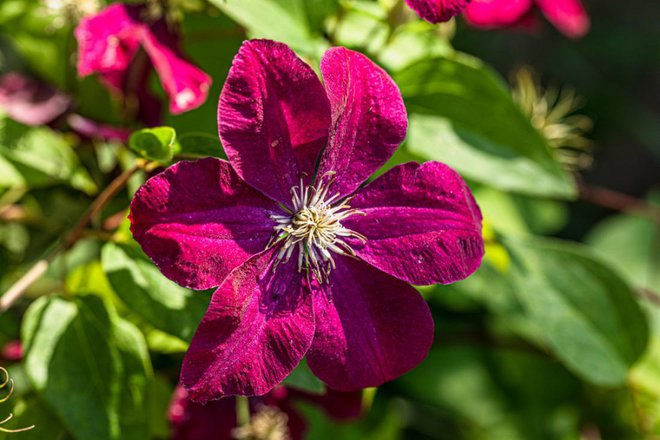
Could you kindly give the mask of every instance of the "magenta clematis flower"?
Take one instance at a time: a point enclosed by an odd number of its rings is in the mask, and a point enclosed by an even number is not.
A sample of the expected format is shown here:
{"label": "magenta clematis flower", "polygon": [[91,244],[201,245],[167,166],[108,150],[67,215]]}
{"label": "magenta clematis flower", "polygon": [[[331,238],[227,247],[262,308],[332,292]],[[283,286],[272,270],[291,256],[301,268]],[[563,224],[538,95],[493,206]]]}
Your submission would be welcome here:
{"label": "magenta clematis flower", "polygon": [[167,277],[184,286],[200,290],[219,286],[184,358],[181,379],[195,400],[205,401],[227,395],[263,395],[284,379],[306,354],[311,370],[334,390],[349,391],[382,384],[410,370],[425,358],[433,340],[433,323],[427,304],[410,284],[450,283],[467,277],[479,267],[483,252],[480,212],[466,184],[456,172],[438,162],[400,164],[366,186],[359,186],[387,161],[406,135],[407,117],[401,94],[389,75],[360,53],[336,47],[326,52],[321,63],[323,86],[314,72],[284,44],[257,39],[244,43],[234,60],[218,104],[219,133],[230,162],[213,158],[178,163],[146,182],[131,203],[131,229],[137,241]]}
{"label": "magenta clematis flower", "polygon": [[470,1],[471,0],[405,0],[407,5],[417,13],[423,19],[431,23],[438,23],[448,21],[459,14],[466,8]]}
{"label": "magenta clematis flower", "polygon": [[539,8],[549,21],[555,25],[562,33],[571,38],[581,38],[588,32],[590,25],[590,20],[580,0],[473,0],[465,11],[465,19],[474,26],[488,28],[510,27],[529,22],[535,5]]}
{"label": "magenta clematis flower", "polygon": [[[283,387],[277,387],[263,397],[250,398],[250,411],[255,430],[262,428],[267,432],[279,431],[280,436],[275,438],[286,438],[290,440],[303,440],[307,427],[304,419],[294,406],[294,402],[303,401],[316,405],[325,411],[329,416],[338,421],[346,421],[358,418],[362,413],[362,392],[343,393],[328,389],[324,395],[315,395],[300,391]],[[191,400],[188,393],[182,386],[178,386],[175,391],[169,409],[169,419],[173,429],[173,440],[231,440],[237,438],[236,400],[231,397],[203,404],[197,403]],[[240,438],[253,438],[248,435]],[[265,438],[260,436],[253,436],[257,438]]]}
{"label": "magenta clematis flower", "polygon": [[[143,6],[137,5],[112,4],[96,15],[84,17],[74,32],[79,45],[78,64],[78,73],[82,76],[98,73],[103,81],[111,90],[124,93],[136,93],[141,105],[152,111],[159,107],[155,99],[147,90],[147,79],[152,67],[156,70],[165,91],[169,97],[171,113],[176,114],[191,110],[205,102],[211,83],[210,77],[186,59],[178,48],[179,44],[178,36],[170,31],[164,19],[151,22],[144,16],[146,12]],[[145,51],[147,57],[142,56],[141,48]]]}

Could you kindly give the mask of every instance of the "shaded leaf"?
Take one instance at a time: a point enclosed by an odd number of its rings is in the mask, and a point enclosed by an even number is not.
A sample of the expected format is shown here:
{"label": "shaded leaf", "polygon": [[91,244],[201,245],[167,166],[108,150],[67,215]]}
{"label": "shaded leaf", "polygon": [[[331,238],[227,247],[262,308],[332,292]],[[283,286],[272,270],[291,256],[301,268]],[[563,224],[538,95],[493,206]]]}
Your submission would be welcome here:
{"label": "shaded leaf", "polygon": [[209,297],[203,293],[192,291],[179,286],[163,276],[155,265],[136,246],[107,243],[102,250],[102,263],[111,285],[119,298],[135,313],[139,315],[156,328],[186,341],[190,340],[208,306]]}
{"label": "shaded leaf", "polygon": [[300,363],[283,382],[283,384],[289,387],[299,389],[314,394],[323,394],[325,390],[325,384],[316,377],[309,368],[305,359],[303,359]]}
{"label": "shaded leaf", "polygon": [[120,358],[117,350],[112,343],[112,322],[102,300],[92,296],[78,298],[75,302],[68,302],[58,297],[42,298],[35,302],[28,311],[23,330],[23,340],[28,342],[25,366],[28,377],[41,397],[60,418],[77,440],[117,439],[120,433],[117,407],[120,388],[119,379]]}
{"label": "shaded leaf", "polygon": [[635,298],[632,289],[610,268],[593,257],[585,248],[566,243],[547,240],[530,240],[522,241],[506,240],[505,245],[511,254],[514,290],[528,317],[539,329],[547,344],[563,363],[587,380],[599,385],[620,385],[625,382],[630,368],[639,358],[646,347],[648,336],[648,323]]}

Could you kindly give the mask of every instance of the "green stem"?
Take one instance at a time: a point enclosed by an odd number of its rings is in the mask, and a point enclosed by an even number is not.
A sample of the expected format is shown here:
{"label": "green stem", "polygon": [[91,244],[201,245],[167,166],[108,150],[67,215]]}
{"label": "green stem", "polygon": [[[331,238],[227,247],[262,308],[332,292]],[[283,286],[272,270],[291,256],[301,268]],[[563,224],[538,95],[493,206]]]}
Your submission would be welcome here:
{"label": "green stem", "polygon": [[240,427],[248,425],[250,422],[250,414],[249,401],[248,397],[240,396],[236,396],[236,405],[237,425]]}

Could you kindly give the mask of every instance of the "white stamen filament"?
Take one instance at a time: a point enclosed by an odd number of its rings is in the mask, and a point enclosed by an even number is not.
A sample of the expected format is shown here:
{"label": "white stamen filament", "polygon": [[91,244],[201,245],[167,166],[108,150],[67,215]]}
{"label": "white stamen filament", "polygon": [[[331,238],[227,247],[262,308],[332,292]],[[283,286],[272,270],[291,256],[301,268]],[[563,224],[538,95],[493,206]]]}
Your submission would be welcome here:
{"label": "white stamen filament", "polygon": [[340,222],[353,215],[365,213],[348,206],[349,199],[339,201],[340,193],[328,196],[334,173],[327,173],[320,178],[318,186],[304,186],[302,179],[300,185],[291,188],[292,200],[292,210],[284,208],[290,214],[274,215],[270,217],[277,223],[274,227],[274,235],[268,246],[284,241],[277,255],[275,267],[281,262],[289,262],[294,250],[298,248],[298,271],[311,270],[319,282],[328,281],[331,270],[335,268],[333,253],[346,256],[355,256],[354,251],[344,238],[349,237],[356,238],[364,243],[366,239],[363,235],[344,227]]}

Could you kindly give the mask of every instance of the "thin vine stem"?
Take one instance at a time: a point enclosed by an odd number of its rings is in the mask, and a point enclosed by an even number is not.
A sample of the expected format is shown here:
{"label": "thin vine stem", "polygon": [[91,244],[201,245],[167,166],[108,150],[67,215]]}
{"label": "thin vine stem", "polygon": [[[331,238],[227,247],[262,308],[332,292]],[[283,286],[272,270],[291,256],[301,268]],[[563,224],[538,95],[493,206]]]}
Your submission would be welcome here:
{"label": "thin vine stem", "polygon": [[71,248],[85,235],[87,225],[100,214],[103,209],[107,204],[126,184],[131,177],[141,168],[140,164],[137,164],[132,167],[124,171],[107,186],[97,197],[72,229],[65,235],[63,240],[43,258],[38,261],[0,297],[0,312],[4,312],[12,306],[25,292],[31,285],[42,277],[46,272],[52,261],[58,254]]}

